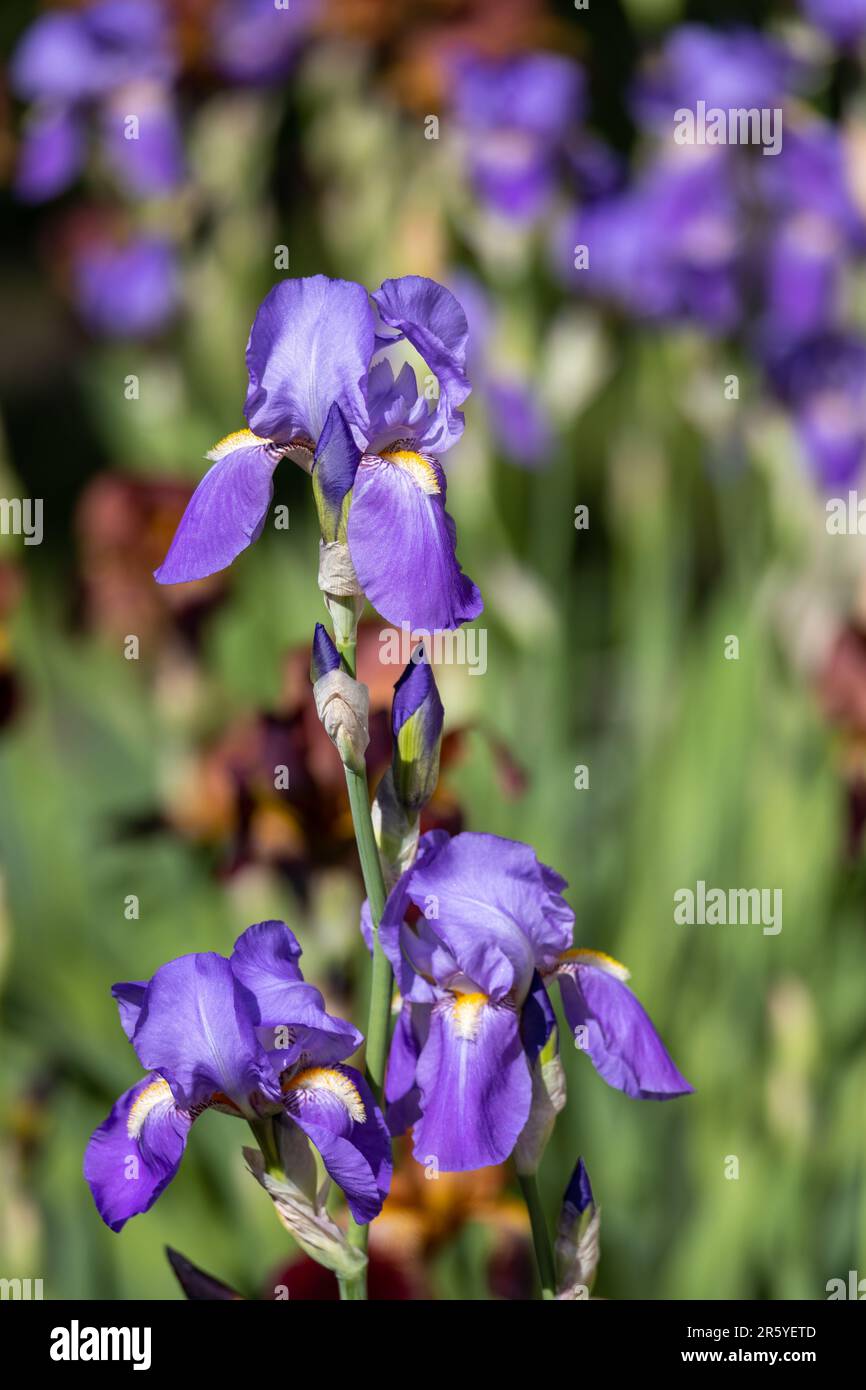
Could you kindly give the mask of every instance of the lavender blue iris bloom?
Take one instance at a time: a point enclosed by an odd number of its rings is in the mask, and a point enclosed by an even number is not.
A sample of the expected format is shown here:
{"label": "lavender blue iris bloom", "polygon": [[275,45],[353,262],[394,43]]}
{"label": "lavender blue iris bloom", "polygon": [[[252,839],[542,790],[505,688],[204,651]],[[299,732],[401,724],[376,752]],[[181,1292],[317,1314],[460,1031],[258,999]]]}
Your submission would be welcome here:
{"label": "lavender blue iris bloom", "polygon": [[756,336],[757,350],[766,367],[770,385],[789,412],[812,473],[823,486],[833,489],[853,483],[861,473],[866,447],[866,393],[863,385],[866,347],[845,325],[846,277],[851,263],[866,251],[866,221],[852,192],[848,160],[838,128],[817,118],[790,130],[778,158],[760,161],[759,174],[765,221],[771,225],[764,256],[763,303]]}
{"label": "lavender blue iris bloom", "polygon": [[357,1221],[367,1223],[379,1213],[391,1179],[390,1140],[381,1115],[361,1074],[343,1062],[363,1041],[353,1026],[326,1013],[320,992],[303,980],[298,943],[284,922],[268,921],[251,926],[236,942],[230,960],[214,953],[189,954],[163,965],[149,981],[118,984],[113,989],[123,1026],[147,1075],[117,1100],[105,1122],[93,1133],[84,1158],[84,1173],[103,1221],[118,1232],[129,1218],[149,1210],[177,1172],[193,1121],[208,1107],[254,1121],[270,1115],[280,1124],[298,1126],[318,1150],[330,1175],[342,1189]]}
{"label": "lavender blue iris bloom", "polygon": [[766,237],[766,265],[761,336],[765,351],[788,350],[794,341],[829,331],[837,323],[842,297],[842,278],[849,260],[866,250],[866,222],[851,192],[847,157],[839,131],[831,123],[815,119],[786,133],[783,148],[775,159],[761,161],[757,173],[765,218],[775,223],[773,233]]}
{"label": "lavender blue iris bloom", "polygon": [[[609,1084],[638,1099],[664,1099],[692,1091],[669,1056],[645,1011],[625,983],[626,970],[600,953],[571,949],[573,914],[561,895],[566,881],[538,860],[530,846],[485,834],[463,833],[451,839],[444,831],[431,831],[420,839],[417,858],[389,894],[379,933],[382,947],[391,962],[403,1001],[391,1048],[385,1086],[388,1124],[395,1135],[414,1125],[414,1154],[420,1162],[436,1161],[442,1171],[463,1171],[507,1160],[529,1116],[532,1093],[531,1068],[551,1034],[555,1018],[545,985],[557,977],[567,1018],[597,1071]],[[369,914],[364,913],[361,925],[370,944]]]}
{"label": "lavender blue iris bloom", "polygon": [[866,341],[850,332],[833,331],[796,343],[786,350],[781,349],[768,361],[770,380],[779,398],[789,411],[808,462],[817,478],[828,491],[853,485],[861,475],[866,451]]}
{"label": "lavender blue iris bloom", "polygon": [[466,137],[470,175],[477,194],[491,209],[509,219],[528,222],[546,207],[555,186],[556,163],[570,129],[583,113],[585,80],[581,68],[563,56],[540,51],[505,59],[464,55],[456,65],[454,80],[455,110]]}
{"label": "lavender blue iris bloom", "polygon": [[800,8],[805,17],[818,28],[825,32],[839,47],[847,47],[856,44],[866,33],[866,0],[800,0]]}
{"label": "lavender blue iris bloom", "polygon": [[278,7],[273,0],[217,0],[212,12],[211,23],[212,58],[220,73],[234,82],[250,84],[265,84],[282,79],[289,70],[316,14],[315,0],[293,0]]}
{"label": "lavender blue iris bloom", "polygon": [[[163,584],[193,580],[223,569],[261,533],[273,493],[273,472],[280,459],[289,455],[311,471],[325,540],[347,542],[356,575],[366,597],[387,621],[432,630],[452,628],[479,615],[483,605],[478,589],[461,570],[456,557],[456,529],[445,509],[446,481],[438,456],[459,440],[464,424],[460,406],[471,391],[465,369],[468,331],[465,314],[451,292],[435,282],[415,275],[385,281],[371,296],[360,284],[319,276],[281,282],[266,296],[255,318],[245,355],[250,379],[244,410],[249,427],[227,437],[208,455],[215,463],[197,488],[156,578]],[[387,350],[405,340],[419,353],[438,382],[438,398],[430,405],[408,361],[395,376]]]}
{"label": "lavender blue iris bloom", "polygon": [[168,324],[179,306],[180,296],[180,276],[175,247],[163,238],[151,235],[134,237],[121,244],[110,241],[93,240],[78,251],[72,266],[72,290],[81,318],[92,332],[108,337],[144,337],[158,332]]}
{"label": "lavender blue iris bloom", "polygon": [[[593,203],[565,224],[557,254],[569,283],[615,303],[626,313],[653,321],[696,322],[709,332],[724,333],[735,327],[741,315],[742,219],[734,170],[727,151],[715,148],[687,158],[663,158],[652,164],[629,189]],[[575,247],[588,247],[589,267],[574,270]]]}
{"label": "lavender blue iris bloom", "polygon": [[662,134],[671,134],[675,110],[686,108],[695,109],[699,100],[705,102],[707,108],[772,108],[780,104],[786,92],[799,76],[800,66],[786,49],[774,39],[746,27],[719,30],[698,24],[685,24],[675,28],[636,85],[633,102],[636,114],[641,123],[658,128]]}
{"label": "lavender blue iris bloom", "polygon": [[[26,121],[16,178],[17,192],[27,201],[41,201],[60,194],[78,176],[85,158],[89,132],[94,123],[102,141],[104,157],[122,184],[135,196],[141,197],[164,193],[175,187],[183,177],[182,142],[171,93],[175,64],[169,39],[165,12],[157,0],[100,0],[80,11],[47,13],[36,20],[26,32],[12,59],[11,78],[14,91],[32,106]],[[138,117],[138,138],[128,138],[126,120],[131,115]]]}

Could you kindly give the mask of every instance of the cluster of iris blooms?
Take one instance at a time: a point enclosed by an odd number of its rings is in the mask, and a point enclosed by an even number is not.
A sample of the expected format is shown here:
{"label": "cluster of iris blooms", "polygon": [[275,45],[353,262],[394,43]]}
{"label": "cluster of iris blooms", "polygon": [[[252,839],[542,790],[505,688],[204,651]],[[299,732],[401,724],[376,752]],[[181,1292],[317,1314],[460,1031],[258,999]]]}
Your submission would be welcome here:
{"label": "cluster of iris blooms", "polygon": [[[458,564],[456,524],[445,510],[446,480],[440,457],[462,435],[469,328],[461,305],[446,287],[416,275],[388,281],[371,294],[360,284],[317,276],[276,284],[256,313],[247,350],[246,426],[218,443],[155,578],[172,585],[202,578],[226,566],[260,535],[267,519],[276,465],[288,457],[308,472],[321,530],[319,580],[334,632],[316,626],[310,672],[317,710],[346,770],[368,895],[359,923],[373,958],[373,1005],[367,1039],[367,1078],[346,1062],[363,1041],[353,1026],[327,1014],[322,996],[301,974],[299,944],[284,922],[259,922],[240,936],[229,959],[212,953],[181,956],[160,968],[150,980],[115,985],[121,1021],[147,1075],[122,1096],[88,1145],[84,1168],[101,1216],[113,1230],[151,1206],[177,1171],[193,1120],[208,1107],[248,1120],[261,1149],[247,1159],[300,1244],[337,1271],[347,1291],[362,1277],[363,1244],[345,1239],[326,1211],[315,1158],[344,1193],[357,1231],[377,1217],[391,1179],[390,1137],[412,1130],[415,1158],[433,1173],[470,1171],[514,1159],[532,1204],[534,1176],[566,1093],[549,987],[556,979],[573,1037],[606,1082],[637,1099],[667,1099],[690,1091],[615,960],[573,945],[573,914],[562,895],[567,883],[525,844],[480,833],[419,832],[420,813],[436,789],[444,713],[430,665],[418,648],[395,688],[391,714],[392,759],[370,814],[365,777],[369,692],[354,676],[358,618],[368,600],[389,622],[449,630],[481,613],[482,595]],[[539,1265],[548,1295],[575,1298],[591,1278],[586,1241],[573,1233],[591,1225],[596,1208],[580,1162],[565,1197],[559,1274],[540,1248]],[[420,393],[412,366],[393,362],[410,345],[440,383],[435,403]],[[371,864],[367,828],[376,836]]]}
{"label": "cluster of iris blooms", "polygon": [[[636,1099],[664,1099],[690,1091],[615,960],[574,946],[564,881],[525,845],[480,833],[417,832],[420,813],[435,787],[444,714],[429,665],[415,660],[396,686],[392,712],[393,764],[372,808],[384,901],[367,900],[360,924],[371,953],[387,962],[387,1067],[362,1073],[347,1062],[364,1040],[353,1026],[327,1013],[321,993],[302,978],[299,944],[283,922],[260,922],[241,935],[231,955],[179,956],[146,980],[114,986],[122,1023],[145,1072],[91,1138],[84,1169],[102,1218],[114,1230],[152,1205],[177,1171],[193,1120],[209,1107],[248,1122],[260,1147],[247,1160],[300,1244],[352,1286],[363,1280],[363,1243],[345,1236],[328,1215],[322,1171],[341,1188],[358,1229],[377,1217],[391,1185],[390,1137],[411,1131],[415,1158],[434,1173],[474,1170],[513,1158],[523,1181],[531,1183],[565,1093],[549,986],[556,976],[570,1030],[604,1080]],[[866,225],[850,179],[841,129],[799,99],[815,75],[778,37],[684,26],[670,36],[635,88],[633,112],[649,154],[634,176],[587,128],[586,77],[574,60],[545,51],[504,59],[464,53],[452,66],[453,113],[465,139],[465,174],[481,209],[521,231],[547,235],[551,265],[569,291],[648,322],[695,325],[711,337],[738,338],[755,354],[777,396],[790,405],[815,472],[830,485],[855,477],[863,458],[862,371],[866,347],[844,318],[844,279],[866,245]],[[460,567],[441,456],[460,439],[471,374],[499,439],[524,465],[545,461],[550,428],[531,379],[499,374],[489,359],[492,306],[479,282],[463,275],[458,294],[417,275],[387,281],[371,294],[361,285],[320,276],[281,282],[261,304],[249,339],[246,427],[217,444],[156,579],[182,584],[223,570],[265,527],[277,463],[289,458],[309,471],[325,556],[320,575],[335,635],[317,629],[311,663],[317,706],[350,776],[364,773],[365,703],[354,669],[355,626],[364,600],[389,622],[430,630],[453,628],[481,614],[482,594]],[[75,267],[76,300],[92,329],[136,335],[159,329],[177,308],[180,280],[171,238],[135,231],[135,210],[178,189],[186,175],[175,88],[181,60],[159,0],[102,0],[72,13],[45,15],[23,39],[12,73],[16,91],[30,106],[16,178],[20,197],[37,202],[63,193],[95,151],[134,214],[122,237],[86,245]],[[211,58],[232,82],[279,80],[314,30],[315,5],[280,11],[268,1],[215,8]],[[675,111],[701,101],[723,107],[781,107],[785,118],[784,147],[770,160],[747,148],[675,149],[668,141]],[[579,1160],[564,1199],[553,1279],[528,1189],[544,1290],[565,1299],[590,1284],[598,1251],[593,1192]],[[866,31],[858,5],[804,0],[805,16],[844,49]],[[392,359],[408,342],[439,382],[432,406],[409,365]],[[576,244],[590,249],[585,269],[572,261]]]}
{"label": "cluster of iris blooms", "polygon": [[[758,368],[768,393],[789,411],[816,479],[832,488],[855,479],[866,447],[862,388],[866,343],[846,310],[846,286],[866,247],[866,213],[852,173],[854,126],[845,107],[844,66],[866,33],[861,0],[800,0],[801,32],[684,24],[671,30],[639,67],[626,98],[638,139],[628,162],[591,131],[587,71],[572,57],[546,50],[490,53],[473,35],[429,34],[440,70],[445,138],[455,137],[471,198],[513,232],[540,234],[551,274],[568,296],[640,322],[691,327],[710,338],[734,342]],[[187,171],[180,107],[202,81],[262,87],[283,83],[294,66],[339,35],[339,15],[323,0],[276,7],[271,0],[235,0],[210,7],[192,42],[175,9],[159,0],[93,0],[79,10],[44,13],[22,37],[12,65],[12,87],[27,107],[15,181],[20,198],[42,202],[67,190],[88,163],[114,187],[118,205],[72,238],[71,288],[80,313],[94,332],[134,337],[159,331],[176,315],[183,298],[179,218],[152,212],[184,187]],[[495,329],[495,303],[464,266],[451,277],[473,325],[474,376],[499,448],[523,467],[541,466],[550,456],[551,425],[530,366],[498,367],[485,350]],[[702,103],[716,109],[779,110],[783,128],[779,155],[762,159],[760,150],[728,145],[686,149],[673,143],[675,113]],[[574,264],[577,246],[589,249],[586,263]],[[842,122],[821,112],[842,105]]]}

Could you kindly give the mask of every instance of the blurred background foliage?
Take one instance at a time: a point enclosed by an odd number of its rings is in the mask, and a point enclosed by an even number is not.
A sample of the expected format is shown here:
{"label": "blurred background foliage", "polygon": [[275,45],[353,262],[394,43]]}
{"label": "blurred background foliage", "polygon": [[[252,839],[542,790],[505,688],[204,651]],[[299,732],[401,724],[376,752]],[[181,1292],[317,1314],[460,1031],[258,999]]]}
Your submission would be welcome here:
{"label": "blurred background foliage", "polygon": [[[246,335],[259,299],[280,274],[329,273],[376,285],[385,276],[426,273],[484,301],[465,437],[447,462],[462,561],[486,596],[487,672],[439,669],[448,736],[433,821],[525,839],[568,877],[579,942],[620,958],[696,1095],[668,1105],[638,1105],[605,1086],[562,1036],[570,1095],[540,1173],[551,1219],[580,1152],[603,1210],[598,1294],[606,1298],[823,1298],[827,1280],[866,1267],[863,754],[866,712],[862,538],[827,536],[826,485],[854,486],[858,468],[825,467],[742,315],[720,323],[680,303],[641,313],[627,282],[587,286],[557,262],[558,227],[614,198],[652,164],[654,133],[629,96],[638,77],[687,22],[785,40],[813,73],[804,102],[860,153],[860,50],[817,23],[821,5],[592,0],[588,10],[516,0],[293,1],[295,33],[283,52],[267,35],[247,48],[229,26],[272,23],[257,4],[166,3],[173,58],[160,78],[183,142],[184,171],[155,190],[121,187],[97,149],[57,194],[33,198],[21,186],[22,140],[35,98],[15,81],[16,51],[38,15],[59,7],[6,0],[0,25],[11,64],[0,111],[3,217],[0,493],[44,498],[44,543],[0,536],[0,948],[3,970],[0,1117],[0,1273],[44,1278],[49,1298],[178,1298],[165,1244],[252,1298],[283,1278],[297,1297],[335,1295],[292,1259],[286,1236],[242,1166],[240,1133],[212,1114],[199,1121],[179,1176],[153,1211],[114,1236],[100,1224],[80,1172],[87,1135],[138,1073],[108,989],[189,950],[226,950],[247,924],[282,916],[302,940],[305,969],[337,1010],[363,1018],[364,959],[356,926],[361,893],[336,759],[317,735],[306,678],[307,644],[322,610],[315,580],[316,528],[305,475],[283,464],[276,493],[291,515],[221,577],[164,591],[150,580],[212,443],[241,423]],[[404,1151],[395,1195],[374,1236],[374,1292],[445,1298],[528,1297],[527,1231],[507,1171],[424,1183]],[[468,52],[496,62],[537,51],[560,53],[585,74],[586,94],[548,188],[520,215],[471,175],[480,135],[456,96],[451,57]],[[784,928],[675,926],[672,894],[702,879],[712,886],[782,888]],[[170,246],[173,268],[140,308],[127,303],[134,265],[87,297],[79,265],[105,238],[127,247],[145,234]],[[381,722],[397,672],[379,666],[372,613],[360,659]],[[859,245],[844,251],[846,333],[862,328]],[[495,385],[519,389],[525,413],[502,411]],[[273,790],[274,761],[291,766],[290,793]],[[637,238],[650,237],[649,213],[632,209]],[[758,243],[737,247],[748,270],[761,255]],[[863,430],[861,370],[852,429]],[[739,399],[724,399],[728,374],[739,375]],[[371,770],[388,758],[380,727]],[[588,150],[599,176],[580,183]]]}

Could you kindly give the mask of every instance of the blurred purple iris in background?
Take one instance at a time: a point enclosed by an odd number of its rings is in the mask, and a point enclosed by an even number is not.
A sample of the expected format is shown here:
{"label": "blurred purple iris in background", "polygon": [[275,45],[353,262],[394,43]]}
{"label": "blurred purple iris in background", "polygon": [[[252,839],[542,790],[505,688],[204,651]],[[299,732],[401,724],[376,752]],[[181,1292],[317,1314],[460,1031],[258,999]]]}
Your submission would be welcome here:
{"label": "blurred purple iris in background", "polygon": [[780,105],[786,93],[802,73],[802,66],[784,46],[769,36],[744,27],[719,30],[698,24],[684,24],[674,29],[636,83],[633,98],[635,113],[640,123],[659,130],[665,136],[672,130],[675,110],[695,107],[702,100],[707,108],[772,107]]}
{"label": "blurred purple iris in background", "polygon": [[[244,411],[250,428],[226,437],[209,455],[215,463],[197,488],[156,578],[163,584],[197,579],[223,568],[261,534],[273,493],[273,472],[280,459],[289,455],[312,471],[326,540],[346,543],[363,593],[386,620],[431,630],[451,628],[478,615],[482,608],[480,593],[456,561],[456,528],[445,510],[446,478],[437,457],[460,439],[464,423],[460,406],[471,391],[465,368],[468,331],[465,314],[451,292],[435,282],[415,275],[385,281],[371,296],[362,285],[320,276],[281,282],[267,295],[256,315],[246,351],[249,384]],[[395,376],[387,351],[406,341],[431,369],[422,393],[408,360]]]}
{"label": "blurred purple iris in background", "polygon": [[317,12],[316,0],[286,0],[279,6],[272,0],[215,0],[211,21],[213,61],[219,72],[234,82],[256,84],[278,81],[288,72]]}
{"label": "blurred purple iris in background", "polygon": [[843,47],[855,44],[866,34],[866,0],[799,0],[799,6],[804,16],[818,28],[825,32],[834,42]]}
{"label": "blurred purple iris in background", "polygon": [[[565,1011],[578,1043],[607,1083],[638,1099],[664,1099],[692,1091],[674,1065],[643,1008],[625,984],[626,970],[597,952],[571,950],[573,915],[561,894],[566,880],[539,862],[530,846],[486,834],[431,831],[421,838],[417,858],[390,893],[378,934],[404,1000],[391,1047],[385,1091],[392,1134],[414,1125],[414,1154],[422,1164],[435,1160],[443,1171],[464,1171],[502,1162],[509,1157],[529,1117],[532,1094],[531,1067],[553,1031],[555,1019],[544,981],[558,977]],[[369,915],[361,921],[369,945]]]}
{"label": "blurred purple iris in background", "polygon": [[[561,276],[577,290],[611,304],[630,318],[695,327],[714,336],[738,336],[766,372],[766,382],[791,415],[807,464],[825,486],[852,480],[861,468],[866,444],[858,370],[863,344],[848,324],[848,277],[866,250],[866,220],[853,187],[851,158],[838,127],[785,101],[789,92],[805,77],[805,66],[774,39],[745,28],[720,32],[691,23],[676,29],[641,73],[633,94],[634,110],[647,135],[648,158],[630,184],[576,209],[559,228],[553,250]],[[753,148],[729,145],[688,148],[673,142],[675,113],[701,102],[708,108],[781,108],[785,118],[777,152],[768,159]]]}
{"label": "blurred purple iris in background", "polygon": [[361,1074],[341,1061],[358,1048],[363,1038],[351,1025],[326,1013],[320,992],[304,981],[298,960],[302,950],[283,922],[269,921],[252,926],[236,941],[230,961],[215,953],[190,954],[163,965],[149,981],[118,984],[113,989],[124,1029],[148,1075],[120,1097],[88,1144],[83,1169],[103,1221],[118,1232],[129,1218],[150,1209],[179,1168],[192,1122],[209,1107],[255,1122],[262,1117],[276,1117],[281,1125],[298,1126],[320,1153],[327,1170],[343,1190],[355,1219],[365,1224],[379,1213],[391,1180],[390,1138],[372,1095]]}
{"label": "blurred purple iris in background", "polygon": [[[740,216],[735,186],[726,152],[713,150],[679,159],[670,156],[651,165],[633,185],[609,198],[598,200],[565,224],[558,249],[572,282],[611,302],[627,314],[651,320],[696,322],[709,333],[728,332],[736,326],[741,316],[740,259],[742,254]],[[581,247],[587,247],[588,263],[585,269],[573,269]]]}
{"label": "blurred purple iris in background", "polygon": [[483,204],[507,218],[527,221],[541,213],[556,187],[556,166],[572,127],[583,116],[585,79],[582,69],[562,55],[537,51],[504,60],[466,54],[456,63],[454,95],[456,112],[466,140],[466,153],[472,185]]}
{"label": "blurred purple iris in background", "polygon": [[166,326],[178,308],[180,300],[180,276],[175,247],[163,238],[150,235],[132,237],[123,242],[94,238],[75,251],[72,269],[72,290],[81,318],[93,332],[108,337],[142,337],[158,332]]}
{"label": "blurred purple iris in background", "polygon": [[80,11],[48,13],[38,18],[27,30],[13,56],[11,74],[13,90],[31,106],[19,156],[15,187],[21,198],[39,202],[63,192],[79,174],[85,160],[90,132],[95,127],[101,141],[103,157],[122,186],[136,198],[163,193],[177,186],[184,174],[182,144],[171,88],[176,68],[165,13],[158,0],[99,0]]}

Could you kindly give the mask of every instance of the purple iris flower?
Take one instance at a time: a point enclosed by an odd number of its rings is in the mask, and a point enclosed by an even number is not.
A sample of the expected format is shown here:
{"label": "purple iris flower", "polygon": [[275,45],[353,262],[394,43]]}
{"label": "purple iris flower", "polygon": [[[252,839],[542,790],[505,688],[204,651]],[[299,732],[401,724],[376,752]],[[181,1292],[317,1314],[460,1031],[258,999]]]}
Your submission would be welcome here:
{"label": "purple iris flower", "polygon": [[[544,982],[556,976],[560,983],[563,1007],[577,1040],[606,1082],[635,1098],[664,1099],[692,1091],[677,1070],[643,1008],[625,984],[626,970],[598,952],[571,949],[573,914],[561,895],[566,881],[538,860],[530,846],[485,834],[430,831],[420,839],[417,858],[390,892],[379,931],[382,947],[391,962],[403,1001],[389,1057],[385,1091],[392,1134],[414,1125],[414,1154],[421,1163],[435,1159],[442,1171],[463,1171],[507,1160],[530,1114],[533,1066],[551,1034],[556,1021]],[[361,920],[369,944],[369,916]]]}
{"label": "purple iris flower", "polygon": [[147,1075],[117,1100],[105,1122],[91,1135],[83,1168],[101,1217],[116,1232],[131,1217],[149,1210],[178,1170],[193,1120],[209,1107],[253,1121],[272,1116],[279,1125],[299,1127],[320,1153],[326,1168],[344,1192],[355,1219],[365,1224],[379,1213],[391,1179],[390,1140],[381,1115],[361,1074],[341,1061],[358,1048],[363,1039],[351,1025],[326,1013],[320,992],[303,980],[298,942],[284,922],[266,921],[248,928],[236,942],[230,960],[213,952],[187,955],[163,965],[149,981],[114,985],[122,1025]]}
{"label": "purple iris flower", "polygon": [[775,107],[798,74],[800,68],[789,52],[777,41],[752,29],[738,27],[722,31],[698,24],[684,24],[674,30],[636,85],[634,105],[639,120],[666,133],[671,131],[674,111],[685,108],[695,110],[698,100],[705,102],[707,108],[758,108]]}
{"label": "purple iris flower", "polygon": [[463,55],[455,67],[454,86],[456,112],[465,133],[471,178],[478,196],[495,211],[517,221],[531,220],[544,209],[554,188],[557,157],[573,124],[582,116],[585,102],[583,71],[567,57],[539,51],[505,59]]}
{"label": "purple iris flower", "polygon": [[[434,281],[416,276],[387,280],[371,296],[360,284],[318,276],[278,283],[259,306],[245,353],[250,380],[244,409],[249,428],[228,436],[208,455],[215,463],[197,488],[156,578],[163,584],[199,579],[225,567],[262,532],[273,493],[273,472],[280,459],[289,455],[311,471],[325,541],[347,544],[356,577],[369,602],[390,622],[432,630],[452,628],[477,616],[483,607],[479,591],[456,562],[456,527],[445,509],[446,480],[438,456],[461,437],[464,421],[459,407],[471,391],[465,370],[468,329],[465,314],[452,293]],[[432,375],[420,394],[413,367],[407,361],[395,376],[388,350],[405,340],[421,355]],[[428,387],[438,378],[438,399],[428,404]]]}
{"label": "purple iris flower", "polygon": [[824,32],[841,48],[856,44],[866,32],[866,0],[800,0],[800,8],[807,19]]}
{"label": "purple iris flower", "polygon": [[289,69],[315,15],[315,0],[293,0],[278,6],[274,0],[217,0],[211,16],[212,50],[215,64],[223,75],[238,83],[263,84],[283,78]]}
{"label": "purple iris flower", "polygon": [[850,333],[836,331],[809,338],[771,356],[768,365],[770,380],[779,398],[791,413],[798,436],[813,472],[824,487],[831,490],[853,484],[861,474],[866,450],[866,342]]}
{"label": "purple iris flower", "polygon": [[123,243],[97,239],[83,246],[76,254],[72,269],[73,295],[82,318],[92,332],[109,337],[144,337],[157,332],[166,326],[178,308],[180,296],[180,276],[175,249],[170,242],[158,236],[137,236]]}
{"label": "purple iris flower", "polygon": [[[35,21],[22,38],[12,61],[12,85],[17,94],[32,106],[25,127],[16,180],[18,195],[33,202],[59,195],[77,176],[85,159],[88,129],[94,121],[102,139],[104,155],[122,184],[135,196],[159,194],[174,188],[183,177],[182,143],[170,90],[175,68],[164,10],[157,0],[99,0],[81,11],[45,14]],[[137,129],[127,118],[135,117]]]}
{"label": "purple iris flower", "polygon": [[761,161],[758,173],[762,201],[768,219],[776,223],[774,233],[766,238],[764,304],[760,335],[767,351],[788,350],[793,342],[828,331],[837,323],[843,287],[842,277],[850,258],[866,250],[866,223],[851,191],[845,152],[838,129],[828,122],[814,120],[790,131],[777,158]]}
{"label": "purple iris flower", "polygon": [[[629,189],[594,202],[565,225],[557,252],[569,281],[619,305],[627,313],[651,320],[697,322],[710,332],[726,332],[736,325],[741,313],[739,277],[742,252],[741,237],[742,220],[734,171],[725,150],[707,150],[688,158],[665,158],[653,163]],[[576,247],[588,247],[588,267],[573,269]]]}

